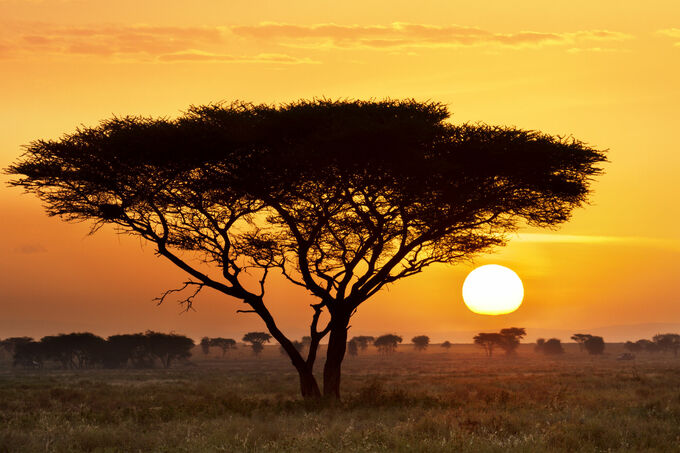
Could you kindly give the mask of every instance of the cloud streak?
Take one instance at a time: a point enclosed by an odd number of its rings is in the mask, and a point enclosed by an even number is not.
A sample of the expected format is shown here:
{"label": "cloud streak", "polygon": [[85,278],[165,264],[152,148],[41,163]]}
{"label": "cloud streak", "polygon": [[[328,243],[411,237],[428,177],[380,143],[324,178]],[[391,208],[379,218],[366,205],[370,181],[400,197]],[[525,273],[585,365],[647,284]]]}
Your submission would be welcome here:
{"label": "cloud streak", "polygon": [[455,25],[443,26],[394,22],[388,25],[344,25],[332,24],[298,25],[266,22],[256,25],[231,27],[231,31],[237,36],[265,41],[278,41],[290,46],[325,48],[361,48],[374,49],[459,47],[493,45],[512,48],[541,47],[548,45],[567,45],[574,47],[583,43],[624,41],[633,37],[624,33],[606,30],[589,30],[564,33],[557,33],[530,31],[520,31],[512,33],[504,33],[492,32],[475,27]]}
{"label": "cloud streak", "polygon": [[667,29],[657,30],[657,34],[665,37],[673,39],[675,41],[673,45],[677,47],[680,47],[680,28],[669,28]]}
{"label": "cloud streak", "polygon": [[511,239],[514,241],[532,243],[572,244],[614,245],[650,246],[651,247],[666,248],[676,250],[680,250],[680,241],[668,239],[641,237],[613,236],[582,235],[549,234],[539,233],[521,233]]}
{"label": "cloud streak", "polygon": [[252,55],[243,55],[239,52],[232,52],[236,47],[233,36],[228,27],[162,27],[143,25],[97,27],[93,26],[64,27],[47,24],[16,24],[0,34],[0,54],[5,57],[33,55],[63,57],[99,57],[107,59],[158,62],[214,62],[237,63],[302,64],[316,63],[309,58],[300,58],[280,53],[269,53],[257,52]]}
{"label": "cloud streak", "polygon": [[[356,49],[393,52],[411,52],[426,48],[449,48],[491,46],[516,49],[561,46],[568,51],[610,51],[616,49],[610,46],[633,37],[624,33],[606,30],[586,30],[562,33],[527,31],[508,33],[492,32],[475,27],[456,25],[439,26],[426,24],[396,23],[384,25],[350,25],[328,24],[302,25],[263,22],[259,24],[236,26],[157,26],[143,25],[62,26],[46,23],[11,23],[0,28],[0,58],[35,56],[72,57],[98,57],[110,60],[161,62],[206,62],[296,64],[312,64],[317,62],[308,56],[309,50]],[[670,29],[662,32],[672,36],[678,29]]]}

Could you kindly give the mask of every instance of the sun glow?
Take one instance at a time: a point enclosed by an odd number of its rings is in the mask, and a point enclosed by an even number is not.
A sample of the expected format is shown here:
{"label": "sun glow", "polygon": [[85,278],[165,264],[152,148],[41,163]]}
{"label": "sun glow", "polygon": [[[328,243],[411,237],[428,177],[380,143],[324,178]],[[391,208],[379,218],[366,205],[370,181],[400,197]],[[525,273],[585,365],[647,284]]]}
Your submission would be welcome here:
{"label": "sun glow", "polygon": [[474,313],[490,315],[497,315],[510,313],[516,310],[522,303],[524,291],[521,279],[513,270],[503,266],[491,264],[479,267],[470,272],[464,282],[462,290],[463,299],[468,308]]}

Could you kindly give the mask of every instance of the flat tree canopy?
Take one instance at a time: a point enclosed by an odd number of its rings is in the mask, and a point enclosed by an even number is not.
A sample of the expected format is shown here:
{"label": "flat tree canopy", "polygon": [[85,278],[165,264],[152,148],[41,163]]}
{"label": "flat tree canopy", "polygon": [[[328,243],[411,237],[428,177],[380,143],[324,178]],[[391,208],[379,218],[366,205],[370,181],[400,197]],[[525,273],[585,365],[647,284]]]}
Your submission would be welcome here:
{"label": "flat tree canopy", "polygon": [[[573,209],[586,203],[591,178],[598,174],[605,155],[577,140],[507,127],[448,123],[448,108],[437,102],[310,100],[281,105],[221,104],[193,107],[177,119],[132,117],[114,118],[58,139],[31,142],[22,158],[7,170],[18,177],[10,183],[42,198],[48,213],[70,220],[92,220],[94,228],[113,223],[121,232],[136,234],[154,243],[158,253],[189,274],[187,305],[204,286],[240,300],[262,318],[269,332],[285,349],[299,373],[303,396],[314,397],[321,393],[312,372],[320,339],[330,335],[324,372],[324,394],[339,396],[341,362],[345,353],[349,320],[359,306],[386,285],[417,273],[433,263],[453,263],[505,243],[506,234],[525,224],[549,228],[567,220]],[[310,346],[304,359],[278,327],[264,303],[266,280],[273,269],[317,297],[311,308]],[[188,251],[213,264],[218,273],[204,272]],[[323,311],[330,315],[328,325],[318,325]],[[255,282],[244,275],[257,275]]]}

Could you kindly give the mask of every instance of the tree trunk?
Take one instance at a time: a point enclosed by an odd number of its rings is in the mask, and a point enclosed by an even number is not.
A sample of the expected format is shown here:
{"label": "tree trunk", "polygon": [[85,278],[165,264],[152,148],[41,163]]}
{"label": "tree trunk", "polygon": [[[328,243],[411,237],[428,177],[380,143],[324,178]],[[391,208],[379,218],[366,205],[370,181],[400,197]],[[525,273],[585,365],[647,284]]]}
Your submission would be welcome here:
{"label": "tree trunk", "polygon": [[315,399],[320,398],[321,394],[318,384],[311,370],[306,368],[298,369],[298,371],[300,382],[300,387],[303,398],[308,399]]}
{"label": "tree trunk", "polygon": [[346,349],[347,337],[347,328],[348,320],[341,322],[336,322],[331,329],[323,377],[324,377],[324,396],[339,399],[340,395],[341,367],[344,357]]}

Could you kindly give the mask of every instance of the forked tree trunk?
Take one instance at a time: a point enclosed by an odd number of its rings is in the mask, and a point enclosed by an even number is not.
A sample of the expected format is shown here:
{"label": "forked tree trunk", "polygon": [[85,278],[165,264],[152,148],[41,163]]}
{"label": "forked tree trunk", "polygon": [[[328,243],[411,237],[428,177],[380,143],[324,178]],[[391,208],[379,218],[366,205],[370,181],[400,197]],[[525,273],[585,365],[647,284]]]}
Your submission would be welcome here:
{"label": "forked tree trunk", "polygon": [[304,399],[315,399],[320,398],[321,395],[319,386],[311,370],[305,368],[302,370],[298,369],[300,384],[301,393]]}
{"label": "forked tree trunk", "polygon": [[344,357],[346,349],[347,337],[347,329],[348,319],[343,322],[336,322],[331,329],[327,353],[323,376],[324,380],[324,386],[323,390],[324,396],[339,399],[340,395],[341,367]]}

